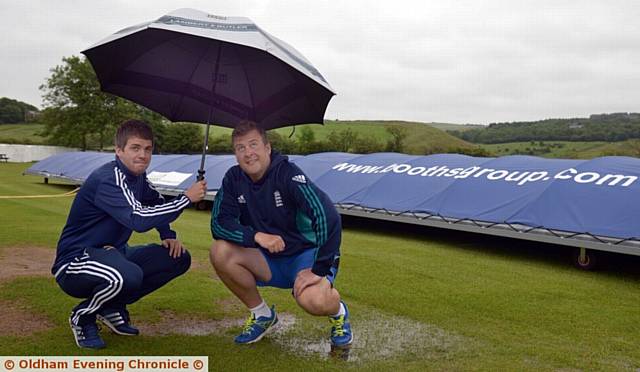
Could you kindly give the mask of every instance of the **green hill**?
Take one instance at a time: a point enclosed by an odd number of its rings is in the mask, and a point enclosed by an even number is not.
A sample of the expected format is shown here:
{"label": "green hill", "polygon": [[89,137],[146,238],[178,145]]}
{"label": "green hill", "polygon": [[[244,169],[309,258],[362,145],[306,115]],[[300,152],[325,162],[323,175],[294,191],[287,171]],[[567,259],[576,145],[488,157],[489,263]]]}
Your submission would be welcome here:
{"label": "green hill", "polygon": [[44,128],[44,124],[34,124],[30,123],[24,124],[0,124],[0,143],[7,143],[11,144],[15,143],[24,144],[44,144],[47,142],[45,138],[40,135]]}
{"label": "green hill", "polygon": [[[461,149],[471,153],[480,147],[455,137],[427,123],[399,121],[361,120],[346,121],[338,120],[327,120],[324,125],[314,124],[299,125],[294,128],[290,127],[281,128],[274,130],[281,136],[287,138],[291,135],[295,139],[299,139],[303,128],[309,128],[314,131],[315,140],[326,140],[331,132],[340,132],[349,129],[361,137],[371,138],[385,144],[391,137],[386,128],[391,127],[401,127],[406,129],[407,136],[404,141],[405,152],[411,154],[427,154],[445,152],[457,152]],[[231,129],[212,126],[210,133],[212,141],[221,136],[227,136],[231,135]],[[446,125],[455,126],[455,124],[442,124]]]}
{"label": "green hill", "polygon": [[530,155],[548,158],[581,159],[589,159],[604,156],[625,156],[640,157],[640,139],[631,139],[626,141],[615,142],[593,141],[537,141],[515,142],[496,144],[484,144],[480,146],[496,156],[517,155]]}
{"label": "green hill", "polygon": [[473,129],[482,129],[486,127],[485,125],[475,124],[461,124],[441,123],[437,123],[432,122],[428,123],[424,123],[435,128],[445,131],[465,131]]}
{"label": "green hill", "polygon": [[514,142],[535,141],[605,141],[609,142],[622,141],[633,138],[640,138],[640,113],[614,113],[593,115],[588,118],[552,119],[528,122],[494,123],[480,129],[449,131],[450,134],[469,142],[490,144]]}
{"label": "green hill", "polygon": [[[407,136],[404,142],[405,148],[405,152],[412,154],[422,154],[452,151],[456,149],[471,149],[476,148],[476,146],[424,123],[417,122],[395,121],[358,120],[350,121],[341,121],[327,120],[323,126],[311,124],[297,127],[296,132],[298,135],[301,128],[307,126],[313,130],[317,139],[321,140],[326,138],[333,131],[341,131],[350,129],[360,136],[374,138],[382,142],[387,142],[391,137],[386,128],[387,126],[405,128],[407,132]],[[279,134],[288,136],[292,130],[291,128],[282,128],[276,130]]]}

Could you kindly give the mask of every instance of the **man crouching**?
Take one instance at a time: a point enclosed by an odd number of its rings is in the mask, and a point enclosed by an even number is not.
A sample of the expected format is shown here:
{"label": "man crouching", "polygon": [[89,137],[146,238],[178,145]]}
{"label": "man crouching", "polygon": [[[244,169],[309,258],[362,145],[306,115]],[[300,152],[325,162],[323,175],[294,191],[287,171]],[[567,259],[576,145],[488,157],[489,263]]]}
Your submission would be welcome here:
{"label": "man crouching", "polygon": [[315,186],[297,166],[289,162],[287,157],[272,150],[264,130],[254,122],[244,121],[237,125],[232,134],[232,143],[238,164],[227,171],[214,203],[211,222],[211,230],[215,240],[209,255],[216,272],[223,282],[249,309],[251,313],[241,334],[234,339],[236,343],[247,344],[259,341],[271,327],[279,321],[274,306],[269,307],[258,293],[257,285],[293,289],[293,295],[299,306],[312,315],[328,316],[332,324],[330,340],[333,346],[343,347],[351,344],[353,339],[347,307],[333,285],[338,269],[340,253],[341,227],[340,217],[327,195]]}
{"label": "man crouching", "polygon": [[[183,194],[168,202],[150,185],[145,172],[150,163],[153,149],[153,135],[148,123],[129,119],[120,125],[115,138],[116,158],[93,171],[82,186],[72,205],[69,216],[58,243],[56,257],[52,270],[58,284],[66,293],[74,297],[86,299],[73,308],[69,321],[76,344],[84,348],[102,348],[106,345],[99,334],[96,318],[118,335],[135,336],[140,332],[131,323],[126,306],[135,302],[187,271],[192,259],[169,226],[190,204],[203,200],[207,189],[205,181],[196,182]],[[158,230],[162,244],[151,244],[129,248],[127,243],[133,231],[144,232],[154,228]]]}

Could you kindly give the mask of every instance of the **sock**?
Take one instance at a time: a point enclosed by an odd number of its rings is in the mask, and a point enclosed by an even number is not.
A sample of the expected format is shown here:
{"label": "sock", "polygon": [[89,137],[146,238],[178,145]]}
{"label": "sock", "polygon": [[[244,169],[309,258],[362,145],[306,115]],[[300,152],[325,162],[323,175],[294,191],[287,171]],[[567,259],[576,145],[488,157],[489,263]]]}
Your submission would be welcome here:
{"label": "sock", "polygon": [[331,315],[331,317],[336,318],[342,315],[345,315],[346,313],[346,311],[344,305],[341,300],[340,305],[340,307],[338,313],[334,315]]}
{"label": "sock", "polygon": [[264,300],[258,306],[249,309],[254,315],[257,320],[260,317],[271,317],[271,311],[267,305]]}

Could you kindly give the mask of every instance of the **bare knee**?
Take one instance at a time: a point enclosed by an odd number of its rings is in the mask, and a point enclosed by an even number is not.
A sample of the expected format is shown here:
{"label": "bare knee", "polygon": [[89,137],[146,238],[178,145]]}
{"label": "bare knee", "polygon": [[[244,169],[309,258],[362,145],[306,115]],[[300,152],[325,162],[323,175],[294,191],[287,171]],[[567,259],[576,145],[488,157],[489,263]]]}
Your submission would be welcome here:
{"label": "bare knee", "polygon": [[308,313],[316,316],[333,314],[337,311],[334,311],[337,306],[339,306],[339,295],[332,293],[332,292],[336,291],[331,288],[328,289],[324,288],[315,288],[311,287],[304,290],[296,299],[298,305]]}
{"label": "bare knee", "polygon": [[222,268],[232,260],[236,247],[235,245],[231,243],[224,240],[216,240],[212,245],[210,252],[210,260],[214,268],[218,269]]}

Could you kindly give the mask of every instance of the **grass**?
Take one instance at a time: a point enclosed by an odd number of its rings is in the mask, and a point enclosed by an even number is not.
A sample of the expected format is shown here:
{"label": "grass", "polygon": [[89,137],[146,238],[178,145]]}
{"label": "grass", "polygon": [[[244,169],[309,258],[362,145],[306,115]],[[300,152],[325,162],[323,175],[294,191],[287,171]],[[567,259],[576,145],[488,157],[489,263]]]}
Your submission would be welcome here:
{"label": "grass", "polygon": [[444,131],[452,130],[459,131],[464,131],[472,129],[481,129],[486,127],[485,125],[477,124],[461,124],[439,123],[435,123],[431,122],[429,123],[425,123],[433,127]]}
{"label": "grass", "polygon": [[24,124],[0,124],[0,143],[21,143],[42,144],[46,142],[46,139],[40,135],[40,134],[44,128],[44,124],[35,124],[28,123]]}
{"label": "grass", "polygon": [[[248,347],[233,346],[232,338],[238,327],[205,336],[170,335],[124,338],[106,334],[107,349],[95,352],[77,349],[65,324],[68,311],[78,301],[64,294],[50,277],[21,278],[0,284],[0,299],[19,301],[24,307],[47,317],[55,326],[39,334],[23,337],[0,336],[0,354],[8,355],[208,355],[211,369],[299,370],[318,371],[351,369],[374,370],[529,370],[534,371],[579,370],[630,371],[640,369],[640,313],[637,306],[640,301],[640,260],[634,257],[612,255],[604,271],[592,273],[581,272],[569,266],[566,260],[567,248],[536,243],[345,218],[344,225],[341,267],[336,285],[352,310],[356,342],[366,343],[358,361],[346,362],[327,359],[316,353],[303,354],[294,344],[327,338],[327,320],[307,316],[298,309],[287,290],[268,289],[262,293],[269,303],[276,303],[280,311],[292,314],[298,319],[292,331],[280,336],[267,337],[259,343]],[[211,242],[208,212],[188,210],[173,225],[192,253],[196,265],[185,275],[130,307],[136,321],[161,321],[164,311],[200,319],[240,319],[246,315],[241,308],[227,309],[219,304],[233,298],[220,281],[213,279],[207,263],[207,252]],[[12,249],[29,246],[54,247],[67,215],[72,198],[46,199],[0,199],[0,253],[10,255]],[[69,190],[68,185],[43,185],[41,178],[20,175],[29,164],[2,164],[0,168],[0,195],[58,194]],[[132,243],[141,243],[156,240],[156,233],[135,234]],[[398,336],[384,339],[389,333]]]}
{"label": "grass", "polygon": [[479,144],[479,146],[492,152],[497,156],[501,156],[517,154],[523,154],[539,156],[549,158],[582,159],[587,159],[600,156],[604,156],[610,153],[610,146],[618,147],[615,143],[609,143],[600,141],[586,142],[552,141],[529,141],[525,142],[518,142],[495,144]]}

